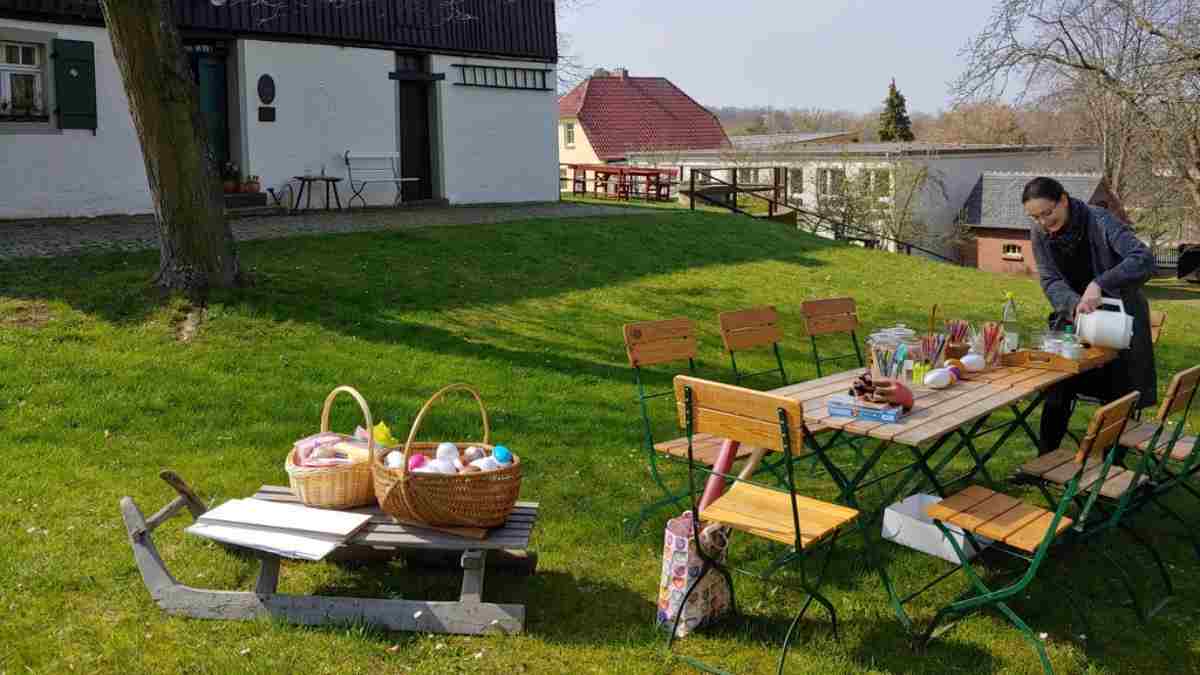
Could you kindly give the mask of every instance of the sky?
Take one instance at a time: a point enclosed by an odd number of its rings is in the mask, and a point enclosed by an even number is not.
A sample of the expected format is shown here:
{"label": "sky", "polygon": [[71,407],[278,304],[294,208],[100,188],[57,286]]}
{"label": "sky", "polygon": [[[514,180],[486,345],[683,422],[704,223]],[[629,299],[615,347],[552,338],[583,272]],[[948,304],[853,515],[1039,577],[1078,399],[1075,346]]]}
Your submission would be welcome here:
{"label": "sky", "polygon": [[583,0],[584,5],[564,15],[558,28],[571,36],[570,52],[590,70],[596,67],[626,67],[631,76],[665,76],[705,106],[813,107],[867,112],[881,105],[892,77],[906,98],[909,111],[935,112],[949,107],[948,84],[961,71],[960,48],[983,27],[993,8],[990,0],[684,0]]}

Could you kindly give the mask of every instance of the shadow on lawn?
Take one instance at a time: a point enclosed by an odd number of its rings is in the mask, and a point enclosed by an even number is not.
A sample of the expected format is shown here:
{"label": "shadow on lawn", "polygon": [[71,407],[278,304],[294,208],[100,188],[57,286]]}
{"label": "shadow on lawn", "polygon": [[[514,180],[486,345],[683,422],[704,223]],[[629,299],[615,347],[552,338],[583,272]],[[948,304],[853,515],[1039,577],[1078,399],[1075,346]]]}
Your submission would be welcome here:
{"label": "shadow on lawn", "polygon": [[[665,213],[658,217],[541,220],[447,228],[437,227],[400,232],[376,232],[242,243],[239,247],[243,267],[255,281],[254,287],[214,294],[213,301],[239,306],[280,319],[315,323],[337,332],[369,339],[394,340],[393,326],[376,317],[392,312],[441,311],[482,307],[616,285],[646,276],[668,274],[685,269],[773,259],[806,266],[823,265],[806,252],[834,245],[784,229],[721,216]],[[150,285],[158,256],[153,252],[14,261],[0,271],[0,295],[31,299],[64,300],[78,309],[116,324],[141,321],[158,306]],[[703,245],[694,244],[699,229],[704,230]]]}
{"label": "shadow on lawn", "polygon": [[1149,301],[1172,301],[1176,300],[1187,301],[1200,301],[1200,284],[1168,279],[1169,280],[1156,280],[1145,286],[1144,291]]}

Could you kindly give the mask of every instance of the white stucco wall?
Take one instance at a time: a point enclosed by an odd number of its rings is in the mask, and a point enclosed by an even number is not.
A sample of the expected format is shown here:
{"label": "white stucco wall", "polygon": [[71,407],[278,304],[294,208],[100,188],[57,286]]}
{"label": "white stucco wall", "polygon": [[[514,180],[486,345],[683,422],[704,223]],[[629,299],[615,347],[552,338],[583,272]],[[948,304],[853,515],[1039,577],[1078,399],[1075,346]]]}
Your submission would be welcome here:
{"label": "white stucco wall", "polygon": [[[323,166],[327,175],[346,177],[343,155],[347,151],[369,153],[396,152],[396,84],[387,77],[395,68],[395,55],[391,50],[347,48],[326,45],[239,40],[237,60],[241,93],[242,169],[247,175],[259,175],[264,186],[278,189],[295,175],[320,173]],[[258,122],[257,81],[262,74],[270,74],[276,83],[276,122]],[[391,185],[371,185],[365,193],[370,204],[391,204],[395,191]],[[343,207],[352,193],[345,180],[339,186]],[[322,187],[313,198],[313,207],[324,202]]]}
{"label": "white stucco wall", "polygon": [[90,130],[67,130],[51,134],[0,134],[0,206],[0,219],[17,219],[55,217],[89,217],[110,214],[145,213],[153,210],[139,143],[130,116],[126,97],[107,33],[104,29],[0,19],[0,26],[56,34],[57,38],[93,42],[95,49],[98,116],[95,136]]}
{"label": "white stucco wall", "polygon": [[[556,91],[512,90],[455,85],[459,70],[450,64],[463,63],[484,66],[531,68],[554,68],[542,63],[434,55],[431,64],[433,73],[445,73],[446,79],[435,85],[438,114],[434,166],[440,177],[442,195],[452,203],[555,201],[559,198],[558,145],[557,139],[558,109]],[[550,82],[556,81],[552,71],[547,75]]]}

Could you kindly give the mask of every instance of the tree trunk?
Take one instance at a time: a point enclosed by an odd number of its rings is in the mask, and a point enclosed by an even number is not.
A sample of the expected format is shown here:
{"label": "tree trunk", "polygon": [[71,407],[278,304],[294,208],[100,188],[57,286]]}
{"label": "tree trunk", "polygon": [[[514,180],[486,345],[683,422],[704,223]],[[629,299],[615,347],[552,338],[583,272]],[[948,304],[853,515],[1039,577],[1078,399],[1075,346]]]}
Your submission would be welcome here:
{"label": "tree trunk", "polygon": [[160,266],[156,281],[163,288],[202,297],[209,287],[230,287],[240,282],[239,263],[231,231],[224,215],[223,197],[217,170],[211,159],[206,128],[198,104],[198,93],[175,21],[174,0],[101,0],[101,6],[129,101],[132,118],[140,141],[149,187],[153,197],[160,244]]}

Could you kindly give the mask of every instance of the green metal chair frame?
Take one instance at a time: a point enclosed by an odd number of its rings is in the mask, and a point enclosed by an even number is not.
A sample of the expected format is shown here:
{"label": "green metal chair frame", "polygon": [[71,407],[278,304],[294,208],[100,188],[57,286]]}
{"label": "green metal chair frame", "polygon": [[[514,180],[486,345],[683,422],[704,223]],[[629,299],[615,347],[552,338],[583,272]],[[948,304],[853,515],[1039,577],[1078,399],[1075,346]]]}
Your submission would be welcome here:
{"label": "green metal chair frame", "polygon": [[1146,445],[1129,443],[1128,450],[1141,456],[1140,464],[1146,464],[1151,483],[1143,499],[1126,507],[1139,510],[1148,505],[1153,506],[1183,527],[1181,534],[1189,540],[1198,558],[1200,556],[1200,540],[1195,533],[1195,526],[1162,501],[1163,497],[1180,488],[1200,501],[1200,492],[1189,482],[1200,470],[1200,449],[1194,448],[1181,459],[1174,458],[1174,451],[1183,437],[1200,382],[1200,366],[1195,366],[1175,374],[1168,386],[1167,393],[1152,423],[1154,430]]}
{"label": "green metal chair frame", "polygon": [[[942,624],[947,618],[963,616],[993,606],[1013,623],[1036,651],[1045,673],[1052,674],[1053,670],[1043,644],[1030,628],[1005,602],[1008,598],[1024,593],[1047,558],[1053,544],[1087,534],[1088,509],[1094,504],[1104,481],[1095,481],[1085,492],[1080,489],[1081,480],[1096,463],[1088,464],[1096,448],[1105,448],[1103,466],[1110,466],[1119,446],[1119,438],[1131,416],[1139,395],[1135,392],[1103,407],[1096,412],[1076,459],[1078,468],[1063,488],[1057,500],[1044,493],[1051,502],[1053,514],[1041,540],[1032,554],[1003,542],[992,542],[992,549],[1027,562],[1026,570],[1014,581],[998,589],[989,588],[972,566],[962,547],[942,520],[934,516],[934,523],[952,547],[960,561],[958,569],[964,571],[970,583],[970,588],[939,610],[917,644],[924,646],[951,626]],[[1083,511],[1067,531],[1060,532],[1060,526],[1067,513],[1082,494],[1088,494]],[[1080,608],[1069,585],[1064,580],[1059,588],[1087,630],[1087,618]],[[977,549],[982,548],[973,533],[964,529],[963,535]],[[1120,521],[1108,518],[1112,526]]]}
{"label": "green metal chair frame", "polygon": [[[763,574],[737,570],[766,580],[779,570],[792,563],[797,563],[800,571],[800,587],[808,597],[788,628],[779,658],[778,673],[783,674],[788,650],[797,627],[815,600],[829,613],[833,635],[837,639],[837,614],[832,602],[819,592],[842,529],[854,523],[862,533],[871,561],[875,560],[870,541],[855,508],[828,506],[853,512],[853,516],[820,538],[805,544],[795,486],[793,437],[797,436],[827,462],[819,445],[812,441],[812,436],[803,420],[803,412],[799,402],[772,394],[679,375],[674,381],[677,401],[689,441],[696,433],[711,432],[753,446],[782,452],[787,470],[784,490],[768,486],[761,487],[787,493],[789,497],[791,524],[795,537],[788,552],[775,560]],[[730,589],[732,613],[737,613],[731,569],[708,553],[700,538],[702,513],[697,500],[696,472],[702,471],[710,475],[716,473],[695,462],[689,462],[689,481],[696,548],[703,561],[702,569],[686,590],[673,624],[667,646],[670,651],[682,613],[692,592],[706,575],[714,570],[723,576]],[[826,550],[815,582],[810,580],[806,563],[810,555],[822,547]],[[688,657],[682,657],[692,666],[707,672],[721,672],[702,662]],[[752,482],[737,476],[724,476],[735,481]]]}
{"label": "green metal chair frame", "polygon": [[[788,378],[779,348],[779,343],[782,339],[782,331],[779,325],[779,315],[774,306],[764,306],[749,309],[725,312],[719,315],[720,330],[725,349],[729,354],[736,384],[740,386],[744,380],[778,371],[783,385],[789,384]],[[743,373],[737,366],[736,352],[768,346],[772,349],[777,364],[776,368],[753,373]]]}
{"label": "green metal chair frame", "polygon": [[672,395],[673,389],[648,394],[643,377],[643,367],[687,360],[688,373],[694,375],[696,371],[697,344],[692,321],[686,318],[674,318],[665,320],[627,324],[622,328],[628,358],[632,370],[643,427],[643,449],[647,455],[648,466],[652,479],[663,495],[660,499],[643,506],[634,520],[627,525],[627,534],[636,533],[649,516],[659,509],[682,501],[687,495],[671,492],[659,470],[659,453],[654,446],[654,439],[648,404],[652,399]]}
{"label": "green metal chair frame", "polygon": [[[858,342],[856,332],[859,326],[855,299],[848,297],[804,301],[801,310],[805,322],[806,330],[809,336],[818,377],[823,377],[822,363],[838,361],[854,357],[859,367],[864,367],[864,360]],[[818,337],[834,334],[848,334],[854,351],[853,355],[848,353],[830,357],[821,357],[818,346]]]}

